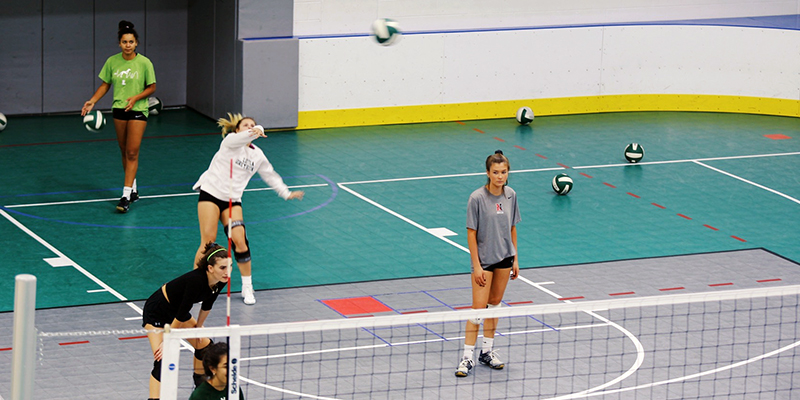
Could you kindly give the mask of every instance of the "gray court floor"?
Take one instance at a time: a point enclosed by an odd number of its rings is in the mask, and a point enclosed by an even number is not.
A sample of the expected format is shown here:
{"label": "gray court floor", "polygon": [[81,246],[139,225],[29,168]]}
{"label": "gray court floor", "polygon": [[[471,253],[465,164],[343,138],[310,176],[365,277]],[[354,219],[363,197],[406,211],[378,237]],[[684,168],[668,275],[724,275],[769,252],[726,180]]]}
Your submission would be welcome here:
{"label": "gray court floor", "polygon": [[[635,362],[635,350],[617,333],[599,333],[593,329],[589,338],[568,334],[566,329],[553,338],[545,334],[497,336],[496,346],[507,360],[507,368],[501,372],[479,367],[470,377],[456,380],[452,374],[462,346],[461,340],[441,340],[433,347],[426,347],[425,368],[410,364],[407,372],[396,372],[382,378],[379,372],[390,361],[377,353],[370,362],[377,379],[357,368],[347,383],[340,382],[340,398],[543,398],[578,392],[617,378]],[[717,328],[709,330],[720,336],[747,336],[747,340],[727,338],[709,341],[705,334],[683,329],[679,335],[656,334],[646,325],[665,318],[635,318],[635,326],[625,326],[630,315],[607,313],[604,317],[620,323],[640,338],[646,358],[640,369],[606,390],[645,385],[642,389],[612,392],[596,397],[605,398],[792,398],[792,389],[800,386],[800,369],[792,367],[800,361],[794,347],[754,364],[647,387],[651,383],[689,376],[694,369],[716,369],[774,350],[771,346],[785,346],[800,340],[796,328],[798,309],[796,300],[783,303],[783,310],[743,311],[747,314],[777,314],[785,323],[759,328],[758,333]],[[503,302],[508,306],[651,296],[669,294],[800,285],[800,265],[762,249],[749,250],[528,269],[522,269],[521,278],[510,283]],[[36,399],[146,399],[148,376],[152,363],[149,346],[140,329],[139,302],[38,310],[35,323],[39,332],[39,356],[36,373]],[[237,293],[232,295],[232,322],[240,325],[281,322],[348,318],[455,310],[470,306],[469,274],[263,291],[257,292],[257,305],[245,306]],[[9,366],[13,313],[0,314],[0,350],[0,358]],[[367,299],[385,306],[376,312],[336,307],[341,299]],[[709,347],[684,348],[680,355],[663,344],[695,335]],[[248,399],[281,397],[285,395],[251,383],[243,386]],[[260,379],[271,380],[266,364],[253,363],[251,374],[243,364],[243,376],[256,382]],[[206,326],[225,325],[225,299],[220,297]],[[392,358],[421,357],[412,346],[394,346]],[[459,323],[436,333],[443,338],[457,338],[463,334]],[[10,396],[10,371],[0,375],[0,396]],[[302,381],[304,371],[296,369],[281,373],[287,382]],[[717,318],[714,324],[726,325],[733,314],[712,310],[708,313]],[[565,325],[581,323],[567,318],[542,322]],[[525,329],[512,320],[498,331]],[[359,381],[369,378],[373,393],[365,393]],[[189,386],[180,388],[188,398]],[[670,325],[686,324],[677,318]],[[773,338],[765,345],[760,337]],[[372,336],[389,335],[385,331]]]}

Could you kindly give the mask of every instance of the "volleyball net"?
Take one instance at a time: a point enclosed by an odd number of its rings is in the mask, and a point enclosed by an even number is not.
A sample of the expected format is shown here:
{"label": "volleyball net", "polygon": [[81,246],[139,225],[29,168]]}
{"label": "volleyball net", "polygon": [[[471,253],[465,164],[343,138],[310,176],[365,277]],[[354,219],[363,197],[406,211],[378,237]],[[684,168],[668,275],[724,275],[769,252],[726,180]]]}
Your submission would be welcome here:
{"label": "volleyball net", "polygon": [[[452,398],[654,398],[667,399],[706,398],[792,398],[795,391],[800,397],[800,336],[798,332],[800,285],[636,298],[505,307],[490,309],[214,328],[176,329],[165,332],[161,399],[187,398],[193,387],[191,353],[180,351],[181,339],[207,337],[229,341],[229,391],[243,390],[247,400],[292,398],[327,399]],[[499,318],[494,347],[507,365],[500,371],[478,364],[465,379],[453,376],[463,350],[465,323],[469,318]]]}

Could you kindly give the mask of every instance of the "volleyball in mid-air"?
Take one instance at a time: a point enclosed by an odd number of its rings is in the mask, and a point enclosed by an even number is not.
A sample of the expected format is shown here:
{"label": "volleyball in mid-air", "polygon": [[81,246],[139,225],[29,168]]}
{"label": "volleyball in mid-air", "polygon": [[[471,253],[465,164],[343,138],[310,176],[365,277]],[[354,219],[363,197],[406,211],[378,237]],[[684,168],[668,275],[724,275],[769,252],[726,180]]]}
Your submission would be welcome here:
{"label": "volleyball in mid-air", "polygon": [[93,132],[97,132],[101,130],[105,126],[106,122],[105,118],[102,113],[102,112],[98,110],[94,110],[86,114],[83,119],[83,122],[87,130]]}
{"label": "volleyball in mid-air", "polygon": [[385,18],[379,18],[372,23],[372,35],[379,44],[386,46],[391,45],[398,41],[402,33],[401,33],[398,22],[391,19]]}
{"label": "volleyball in mid-air", "polygon": [[532,122],[534,118],[534,113],[529,107],[525,106],[518,109],[516,115],[516,120],[522,125],[527,125]]}
{"label": "volleyball in mid-air", "polygon": [[4,114],[0,113],[0,131],[3,131],[7,125],[7,120]]}
{"label": "volleyball in mid-air", "polygon": [[643,158],[644,154],[644,150],[642,146],[636,143],[631,143],[626,146],[624,151],[624,155],[627,161],[631,163],[637,163]]}
{"label": "volleyball in mid-air", "polygon": [[149,114],[154,115],[158,115],[162,109],[164,107],[163,106],[159,98],[152,96],[148,98],[148,110]]}
{"label": "volleyball in mid-air", "polygon": [[570,192],[573,186],[573,179],[566,174],[562,173],[555,176],[552,181],[552,187],[555,192],[560,195],[564,195]]}

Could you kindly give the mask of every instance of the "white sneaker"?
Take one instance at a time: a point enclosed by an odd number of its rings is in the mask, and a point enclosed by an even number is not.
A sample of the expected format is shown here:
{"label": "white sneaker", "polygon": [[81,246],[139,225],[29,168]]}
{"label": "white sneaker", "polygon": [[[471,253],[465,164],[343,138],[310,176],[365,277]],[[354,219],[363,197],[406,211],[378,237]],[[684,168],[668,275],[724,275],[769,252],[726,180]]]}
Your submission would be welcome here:
{"label": "white sneaker", "polygon": [[468,376],[475,363],[472,359],[463,358],[459,364],[455,373],[455,377],[464,377]]}
{"label": "white sneaker", "polygon": [[241,293],[243,297],[243,302],[246,304],[251,305],[256,303],[256,300],[254,296],[254,290],[252,286],[253,285],[244,285],[243,284]]}

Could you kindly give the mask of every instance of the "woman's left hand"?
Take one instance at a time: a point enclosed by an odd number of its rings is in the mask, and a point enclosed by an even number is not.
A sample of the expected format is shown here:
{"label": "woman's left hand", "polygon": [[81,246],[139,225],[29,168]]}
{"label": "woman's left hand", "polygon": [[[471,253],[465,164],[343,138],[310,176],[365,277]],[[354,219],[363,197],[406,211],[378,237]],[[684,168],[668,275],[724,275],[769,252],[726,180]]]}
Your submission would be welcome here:
{"label": "woman's left hand", "polygon": [[287,200],[294,200],[292,199],[302,200],[304,195],[304,191],[292,191],[289,196]]}
{"label": "woman's left hand", "polygon": [[128,103],[124,110],[127,112],[131,110],[133,107],[136,101],[133,97],[131,97],[126,100]]}

